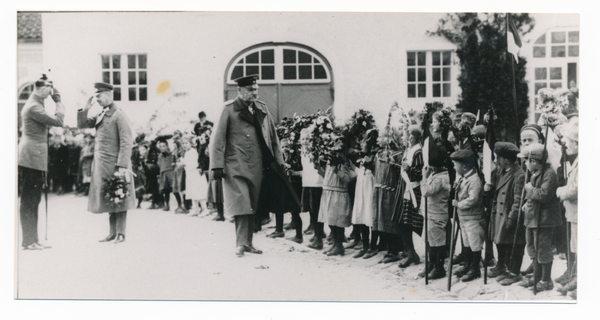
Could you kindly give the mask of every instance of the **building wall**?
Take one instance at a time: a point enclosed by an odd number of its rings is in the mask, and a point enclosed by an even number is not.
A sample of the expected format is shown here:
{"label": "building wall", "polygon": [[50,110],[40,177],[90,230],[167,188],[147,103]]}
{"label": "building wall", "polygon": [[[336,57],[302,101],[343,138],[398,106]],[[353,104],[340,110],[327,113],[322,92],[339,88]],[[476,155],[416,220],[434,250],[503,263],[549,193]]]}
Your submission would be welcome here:
{"label": "building wall", "polygon": [[[223,101],[225,67],[237,53],[254,44],[266,42],[295,42],[309,46],[327,58],[332,67],[335,91],[334,110],[339,119],[343,119],[359,108],[371,110],[383,118],[394,101],[407,106],[422,108],[422,102],[402,100],[404,89],[406,49],[435,49],[454,48],[443,39],[429,37],[424,32],[434,29],[441,14],[341,13],[217,13],[190,12],[182,13],[43,13],[44,37],[44,67],[50,69],[56,86],[60,89],[71,112],[66,117],[67,124],[75,124],[75,109],[82,107],[93,92],[93,83],[101,80],[100,54],[123,53],[148,53],[148,102],[122,101],[118,104],[133,116],[132,121],[137,125],[142,125],[149,120],[155,109],[166,106],[187,111],[187,116],[194,120],[198,111],[205,110],[211,120],[218,117]],[[169,101],[155,92],[158,84],[165,80],[171,81],[173,92],[187,92],[186,98],[173,98]],[[459,92],[453,90],[454,99]]]}
{"label": "building wall", "polygon": [[[129,113],[135,125],[142,128],[155,114],[165,121],[179,122],[194,121],[199,110],[205,110],[210,120],[218,118],[224,98],[224,79],[227,65],[236,54],[248,47],[264,42],[296,42],[312,48],[327,58],[331,65],[334,83],[334,111],[338,119],[344,119],[360,108],[373,111],[378,121],[384,121],[389,106],[395,101],[407,109],[420,110],[425,102],[436,100],[454,104],[461,93],[457,84],[458,62],[453,54],[452,75],[452,96],[448,98],[407,98],[406,51],[454,50],[454,46],[443,38],[427,36],[426,31],[435,30],[442,13],[275,13],[205,12],[151,13],[100,12],[96,13],[43,13],[44,39],[44,68],[52,70],[51,74],[69,109],[66,119],[67,125],[75,125],[76,111],[93,92],[93,83],[102,80],[100,54],[148,53],[148,101],[140,102],[122,101],[118,104]],[[578,23],[579,15],[532,14],[537,23],[533,33],[524,37],[525,44],[520,53],[533,65],[527,46],[532,34],[556,25]],[[188,93],[179,97],[157,94],[156,89],[165,79],[173,84],[169,93]],[[528,80],[532,89],[531,76],[533,71],[528,71]]]}

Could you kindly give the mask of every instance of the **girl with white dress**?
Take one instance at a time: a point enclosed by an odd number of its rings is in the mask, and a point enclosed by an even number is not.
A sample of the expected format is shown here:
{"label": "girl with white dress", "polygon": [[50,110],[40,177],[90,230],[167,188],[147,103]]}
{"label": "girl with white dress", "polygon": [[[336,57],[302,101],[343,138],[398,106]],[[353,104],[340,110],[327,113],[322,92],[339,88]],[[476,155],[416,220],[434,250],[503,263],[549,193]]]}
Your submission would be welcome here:
{"label": "girl with white dress", "polygon": [[201,168],[198,168],[198,154],[195,148],[192,148],[192,136],[184,136],[181,141],[185,153],[182,164],[185,169],[185,177],[186,187],[185,192],[186,198],[192,200],[192,209],[189,215],[192,216],[197,216],[203,211],[206,206],[206,202],[208,190],[208,183]]}

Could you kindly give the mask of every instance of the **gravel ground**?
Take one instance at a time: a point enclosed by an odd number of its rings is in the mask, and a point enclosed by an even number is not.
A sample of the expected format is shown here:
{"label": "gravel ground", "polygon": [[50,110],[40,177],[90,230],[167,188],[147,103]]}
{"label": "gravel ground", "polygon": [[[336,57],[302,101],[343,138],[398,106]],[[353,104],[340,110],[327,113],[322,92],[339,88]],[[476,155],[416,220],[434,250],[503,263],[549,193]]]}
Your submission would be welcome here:
{"label": "gravel ground", "polygon": [[[50,195],[49,202],[50,213],[47,244],[52,245],[51,249],[40,251],[24,251],[17,248],[16,299],[169,300],[199,300],[342,301],[531,301],[574,302],[570,298],[562,296],[556,291],[540,292],[535,297],[531,291],[517,286],[503,287],[490,278],[485,286],[482,278],[466,284],[453,277],[452,292],[447,292],[447,278],[435,280],[426,286],[423,279],[416,278],[424,263],[401,270],[396,264],[378,264],[382,254],[367,260],[351,258],[354,250],[348,250],[344,257],[328,257],[305,246],[308,242],[306,235],[304,244],[298,244],[281,238],[271,239],[265,235],[273,231],[273,222],[255,235],[254,245],[265,252],[261,255],[246,254],[242,259],[235,256],[234,228],[232,222],[214,222],[211,217],[190,217],[160,210],[148,210],[149,202],[142,203],[142,209],[129,210],[127,222],[127,240],[120,244],[97,242],[108,234],[108,215],[85,212],[87,198],[73,195]],[[565,270],[566,262],[556,258],[553,270],[553,279]],[[421,238],[415,235],[415,244],[423,260],[424,249]],[[40,237],[44,237],[45,220],[42,215],[40,222]],[[302,213],[303,221],[308,221],[308,213]],[[526,257],[524,267],[530,262]]]}

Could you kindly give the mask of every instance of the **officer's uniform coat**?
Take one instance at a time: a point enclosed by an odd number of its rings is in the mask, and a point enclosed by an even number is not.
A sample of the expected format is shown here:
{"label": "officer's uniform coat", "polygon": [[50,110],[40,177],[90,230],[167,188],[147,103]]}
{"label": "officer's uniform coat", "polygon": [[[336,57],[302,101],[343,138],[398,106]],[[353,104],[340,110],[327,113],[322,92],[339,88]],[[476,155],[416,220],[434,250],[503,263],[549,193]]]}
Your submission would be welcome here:
{"label": "officer's uniform coat", "polygon": [[122,203],[110,205],[108,200],[104,198],[102,192],[103,178],[109,178],[121,167],[127,168],[131,170],[131,154],[133,146],[133,136],[129,120],[125,113],[113,103],[109,108],[99,123],[95,124],[97,116],[88,119],[87,111],[82,110],[78,112],[78,128],[96,128],[96,133],[94,153],[94,157],[92,165],[92,174],[89,193],[88,206],[88,211],[95,213],[126,211],[135,207],[135,195],[133,179],[130,173],[127,173],[130,183],[128,188],[129,194]]}
{"label": "officer's uniform coat", "polygon": [[[514,235],[514,231],[518,231],[516,244],[525,244],[525,228],[523,224],[524,218],[524,212],[519,217],[519,206],[521,203],[521,196],[524,185],[525,173],[518,165],[514,165],[511,169],[495,179],[495,188],[491,221],[491,238],[495,244],[512,244],[515,240]],[[516,229],[508,233],[507,229],[508,218],[515,221]]]}
{"label": "officer's uniform coat", "polygon": [[[258,132],[253,124],[253,116],[242,99],[238,98],[225,104],[221,117],[211,138],[210,149],[210,169],[224,168],[223,186],[224,206],[224,213],[234,216],[253,214],[257,212],[261,187],[263,179],[263,156],[260,139]],[[280,165],[284,163],[279,141],[277,137],[274,123],[266,105],[258,99],[255,103],[258,112],[262,113],[263,118],[261,129],[266,144],[273,155],[276,163]]]}
{"label": "officer's uniform coat", "polygon": [[32,169],[46,172],[48,163],[48,130],[49,126],[55,126],[62,127],[64,116],[64,106],[61,104],[57,104],[57,108],[54,115],[47,113],[44,107],[44,102],[42,98],[36,94],[31,94],[21,112],[22,120],[22,136],[18,148],[18,165]]}

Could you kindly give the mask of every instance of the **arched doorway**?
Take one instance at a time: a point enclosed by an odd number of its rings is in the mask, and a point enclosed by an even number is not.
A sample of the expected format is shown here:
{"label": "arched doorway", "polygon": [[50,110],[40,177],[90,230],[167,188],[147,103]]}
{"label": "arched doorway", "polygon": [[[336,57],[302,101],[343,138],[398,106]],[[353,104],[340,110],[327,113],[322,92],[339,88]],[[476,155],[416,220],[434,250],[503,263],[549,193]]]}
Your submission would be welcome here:
{"label": "arched doorway", "polygon": [[329,63],[326,58],[312,48],[300,44],[290,43],[275,43],[271,42],[256,45],[239,52],[228,64],[225,77],[224,94],[225,101],[233,99],[237,96],[237,86],[233,80],[243,76],[255,74],[259,74],[259,99],[267,103],[274,118],[277,122],[283,118],[315,112],[320,109],[324,110],[333,104],[334,91],[332,71]]}

